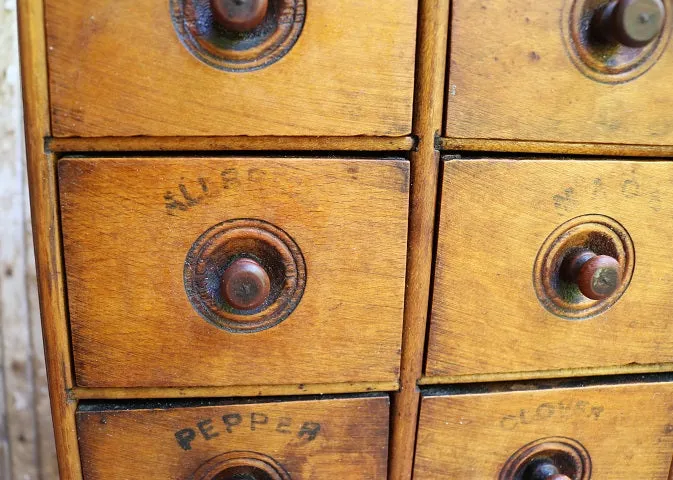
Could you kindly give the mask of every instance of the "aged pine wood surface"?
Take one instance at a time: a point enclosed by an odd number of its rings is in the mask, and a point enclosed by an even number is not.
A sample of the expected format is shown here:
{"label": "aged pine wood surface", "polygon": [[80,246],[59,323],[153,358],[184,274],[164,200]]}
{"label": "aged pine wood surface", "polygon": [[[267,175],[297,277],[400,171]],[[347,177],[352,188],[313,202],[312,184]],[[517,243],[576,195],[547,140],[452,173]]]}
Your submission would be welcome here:
{"label": "aged pine wood surface", "polygon": [[[227,158],[85,158],[60,159],[59,168],[62,219],[73,348],[78,387],[121,387],[273,385],[352,382],[396,382],[399,374],[407,236],[409,162],[403,160]],[[292,237],[301,250],[306,264],[306,289],[295,311],[279,325],[256,333],[229,333],[205,322],[194,309],[185,291],[183,274],[186,256],[194,241],[213,225],[239,218],[257,218],[275,225]]]}
{"label": "aged pine wood surface", "polygon": [[375,14],[370,2],[354,2],[346,0],[314,0],[308,5],[305,25],[297,43],[281,61],[257,71],[242,73],[223,72],[198,61],[180,42],[172,24],[169,2],[121,0],[111,4],[106,0],[78,0],[65,3],[50,0],[45,3],[48,40],[50,92],[52,100],[53,137],[77,136],[190,135],[357,135],[400,136],[410,134],[413,98],[417,0],[399,0],[377,3]]}
{"label": "aged pine wood surface", "polygon": [[54,480],[58,478],[46,380],[45,361],[43,352],[31,231],[21,112],[15,2],[0,4],[0,221],[2,228],[0,235],[0,478],[10,480]]}
{"label": "aged pine wood surface", "polygon": [[44,341],[52,417],[55,426],[54,436],[58,458],[58,467],[61,480],[81,480],[81,472],[75,422],[76,402],[71,401],[62,393],[73,386],[73,382],[65,304],[65,280],[62,266],[60,222],[58,218],[56,172],[56,158],[45,151],[44,138],[50,136],[49,102],[46,69],[46,42],[45,37],[43,3],[38,1],[17,1],[23,104],[25,122],[26,152],[33,234],[36,257],[36,267],[42,330]]}
{"label": "aged pine wood surface", "polygon": [[622,84],[605,84],[587,77],[573,64],[565,44],[569,35],[562,32],[564,8],[571,3],[563,0],[506,0],[486,2],[466,0],[455,0],[452,8],[450,73],[447,85],[448,96],[445,135],[456,138],[591,143],[615,143],[653,145],[670,145],[673,141],[673,124],[670,120],[673,107],[673,88],[670,81],[673,63],[673,49],[670,42],[654,66],[640,77]]}
{"label": "aged pine wood surface", "polygon": [[406,480],[411,479],[420,394],[416,384],[422,372],[433,254],[433,244],[435,225],[435,213],[439,165],[439,153],[435,147],[435,137],[439,135],[443,113],[443,97],[450,4],[449,0],[421,0],[419,4],[419,59],[416,72],[417,78],[414,111],[414,134],[419,138],[418,147],[411,155],[411,191],[407,277],[405,296],[403,343],[400,383],[400,391],[393,396],[390,471],[390,480]]}
{"label": "aged pine wood surface", "polygon": [[215,456],[234,451],[251,451],[271,457],[285,469],[292,479],[313,479],[386,480],[389,421],[389,397],[367,397],[300,400],[260,401],[239,404],[235,402],[217,406],[183,406],[168,409],[160,404],[136,409],[105,410],[105,403],[94,409],[82,409],[77,413],[84,475],[87,480],[169,479],[188,480],[200,466]]}
{"label": "aged pine wood surface", "polygon": [[[670,299],[673,294],[670,253],[667,247],[673,237],[673,163],[664,161],[548,160],[447,160],[444,167],[435,279],[427,361],[425,373],[433,383],[452,382],[463,375],[528,374],[539,371],[565,370],[563,375],[572,374],[572,369],[608,367],[626,372],[633,366],[643,371],[649,364],[654,372],[673,362],[673,344],[669,335],[673,314]],[[536,296],[533,279],[534,264],[541,246],[557,227],[571,219],[587,214],[608,216],[621,224],[631,237],[635,250],[635,271],[625,294],[608,310],[586,320],[566,320],[547,311]]]}
{"label": "aged pine wood surface", "polygon": [[591,458],[591,479],[610,480],[636,479],[668,480],[673,454],[673,425],[670,420],[673,407],[673,386],[669,383],[643,384],[477,394],[427,396],[422,399],[414,477],[423,480],[473,480],[496,479],[508,458],[524,446],[537,440],[552,437],[566,437],[579,442],[588,452]]}
{"label": "aged pine wood surface", "polygon": [[49,151],[70,153],[123,151],[132,152],[149,151],[153,152],[174,151],[282,151],[381,151],[385,152],[408,151],[414,148],[416,142],[412,136],[394,137],[368,137],[364,136],[352,137],[301,137],[297,136],[275,137],[253,137],[249,136],[217,137],[188,136],[190,137],[98,137],[94,138],[76,137],[59,137],[47,139],[46,146]]}
{"label": "aged pine wood surface", "polygon": [[125,387],[121,388],[107,387],[101,388],[75,387],[68,392],[69,396],[80,400],[85,399],[163,399],[186,398],[222,398],[276,396],[302,396],[320,394],[337,394],[397,391],[399,384],[396,380],[389,382],[375,382],[308,384],[274,385],[241,385],[218,387]]}
{"label": "aged pine wood surface", "polygon": [[620,157],[673,157],[673,145],[642,145],[607,143],[596,144],[586,143],[553,142],[508,140],[476,139],[450,138],[441,138],[441,150],[457,151],[501,152],[516,153],[555,154],[572,155],[582,155]]}

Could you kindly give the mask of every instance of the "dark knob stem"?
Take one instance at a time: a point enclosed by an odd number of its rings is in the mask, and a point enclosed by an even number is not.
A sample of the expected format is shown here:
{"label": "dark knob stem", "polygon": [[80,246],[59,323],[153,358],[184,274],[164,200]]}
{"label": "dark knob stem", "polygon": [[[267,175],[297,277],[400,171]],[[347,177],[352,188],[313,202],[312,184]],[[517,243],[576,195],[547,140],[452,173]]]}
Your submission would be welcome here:
{"label": "dark knob stem", "polygon": [[215,19],[224,29],[239,33],[244,33],[255,29],[263,22],[268,10],[268,0],[210,0],[211,8]]}
{"label": "dark knob stem", "polygon": [[239,310],[251,310],[262,306],[268,297],[270,292],[271,282],[268,274],[262,266],[254,260],[249,258],[240,258],[229,264],[222,277],[220,287],[221,294],[226,302],[232,307]]}
{"label": "dark knob stem", "polygon": [[663,0],[613,0],[604,7],[597,11],[594,21],[597,32],[604,40],[621,44],[628,47],[637,48],[644,47],[662,33],[666,11]]}
{"label": "dark knob stem", "polygon": [[586,297],[593,300],[601,300],[607,298],[615,292],[621,283],[621,267],[618,261],[612,257],[605,255],[597,255],[586,248],[573,253],[565,258],[561,267],[561,276],[566,281],[577,284],[582,294]]}

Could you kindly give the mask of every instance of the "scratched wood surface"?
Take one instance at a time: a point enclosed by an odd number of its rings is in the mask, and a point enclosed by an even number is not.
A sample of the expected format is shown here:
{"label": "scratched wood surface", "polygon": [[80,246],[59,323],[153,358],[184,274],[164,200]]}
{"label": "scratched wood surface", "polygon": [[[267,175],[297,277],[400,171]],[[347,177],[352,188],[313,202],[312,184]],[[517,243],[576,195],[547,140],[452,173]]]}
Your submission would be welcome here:
{"label": "scratched wood surface", "polygon": [[447,87],[448,100],[445,133],[448,137],[486,139],[532,140],[560,142],[670,145],[673,141],[673,124],[670,120],[673,109],[673,86],[670,81],[673,66],[673,48],[669,45],[653,67],[640,77],[623,84],[606,84],[588,78],[574,65],[564,44],[569,35],[562,32],[564,8],[572,3],[564,0],[503,0],[486,2],[477,0],[455,0],[452,7],[450,72]]}
{"label": "scratched wood surface", "polygon": [[0,478],[10,480],[54,480],[58,478],[46,380],[45,362],[42,344],[29,211],[21,112],[15,3],[10,1],[0,8],[0,216],[2,227],[0,235]]}
{"label": "scratched wood surface", "polygon": [[552,437],[567,437],[579,442],[590,453],[592,468],[591,479],[616,480],[635,478],[654,480],[667,480],[673,457],[673,426],[670,413],[673,408],[673,384],[663,383],[633,385],[478,394],[427,396],[422,400],[414,478],[422,479],[473,480],[497,479],[501,469],[506,461],[523,446],[540,439]]}
{"label": "scratched wood surface", "polygon": [[369,397],[313,400],[261,402],[212,406],[151,407],[131,409],[109,410],[105,406],[81,407],[77,414],[84,476],[88,480],[125,480],[135,478],[188,480],[200,466],[215,456],[234,451],[251,451],[271,457],[283,467],[293,480],[344,478],[355,480],[386,480],[389,426],[389,401],[387,397]]}
{"label": "scratched wood surface", "polygon": [[[408,161],[396,160],[205,158],[157,158],[93,159],[73,158],[60,160],[59,171],[64,245],[73,349],[79,387],[271,385],[352,382],[396,382],[399,374],[405,270],[408,198]],[[195,240],[213,225],[236,218],[257,218],[272,223],[290,235],[301,249],[306,263],[306,289],[295,311],[279,325],[257,333],[233,334],[212,326],[196,313],[185,292],[183,273],[186,255]]]}
{"label": "scratched wood surface", "polygon": [[[659,369],[660,365],[673,363],[673,338],[669,335],[673,319],[673,263],[667,246],[673,236],[673,162],[628,161],[524,160],[517,161],[480,159],[445,161],[439,226],[436,268],[427,360],[425,374],[436,382],[453,381],[468,375],[517,373],[521,376],[544,370],[549,375],[572,375],[574,369],[593,367],[622,367],[621,372],[627,372],[630,366]],[[533,266],[542,244],[559,225],[584,214],[601,214],[616,220],[630,235],[635,248],[635,268],[631,282],[622,297],[607,311],[587,320],[566,320],[547,311],[538,300],[533,284]]]}
{"label": "scratched wood surface", "polygon": [[53,137],[73,136],[194,135],[370,135],[397,136],[410,134],[413,97],[417,0],[398,0],[377,3],[375,13],[370,2],[354,2],[347,0],[314,0],[308,5],[305,26],[295,46],[279,62],[254,72],[232,73],[217,70],[196,59],[181,43],[173,27],[169,2],[121,0],[112,5],[106,0],[78,0],[65,2],[45,1]]}

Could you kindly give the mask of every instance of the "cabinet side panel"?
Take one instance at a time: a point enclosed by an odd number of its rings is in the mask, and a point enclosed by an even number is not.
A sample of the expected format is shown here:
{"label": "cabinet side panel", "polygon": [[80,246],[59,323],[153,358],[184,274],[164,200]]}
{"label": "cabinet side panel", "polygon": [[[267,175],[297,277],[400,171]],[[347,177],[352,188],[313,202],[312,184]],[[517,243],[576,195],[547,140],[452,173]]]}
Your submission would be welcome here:
{"label": "cabinet side panel", "polygon": [[39,0],[17,1],[26,141],[26,150],[31,203],[31,210],[38,283],[50,396],[61,480],[81,480],[81,472],[74,418],[76,403],[67,401],[66,391],[72,386],[72,367],[69,353],[59,226],[55,168],[57,159],[44,151],[44,137],[50,134],[50,123],[48,111],[48,96],[45,48],[43,3]]}

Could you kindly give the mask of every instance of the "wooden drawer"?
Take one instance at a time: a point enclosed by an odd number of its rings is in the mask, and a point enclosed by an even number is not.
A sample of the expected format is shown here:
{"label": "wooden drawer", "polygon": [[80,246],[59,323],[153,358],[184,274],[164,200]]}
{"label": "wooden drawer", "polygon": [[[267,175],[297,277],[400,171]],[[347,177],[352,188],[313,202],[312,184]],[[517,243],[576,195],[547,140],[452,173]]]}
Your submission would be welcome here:
{"label": "wooden drawer", "polygon": [[504,0],[488,3],[466,0],[454,0],[452,4],[450,71],[447,89],[448,103],[445,135],[456,138],[659,145],[673,145],[673,86],[669,80],[673,71],[673,49],[670,43],[673,20],[673,5],[667,0],[660,2],[665,10],[662,34],[644,48],[630,48],[613,41],[600,43],[584,38],[596,29],[587,27],[595,11],[610,2],[606,0]]}
{"label": "wooden drawer", "polygon": [[670,383],[650,384],[493,393],[423,396],[418,435],[414,478],[429,480],[433,479],[516,480],[523,478],[515,475],[530,462],[550,460],[561,467],[561,472],[574,480],[621,480],[627,478],[667,480],[673,457],[673,427],[670,416],[673,405],[673,388]]}
{"label": "wooden drawer", "polygon": [[343,0],[270,0],[265,23],[252,33],[230,34],[216,26],[209,0],[134,1],[78,0],[65,3],[54,0],[45,1],[52,125],[54,137],[213,135],[322,135],[343,136],[366,135],[394,136],[410,134],[413,96],[417,1],[398,0],[377,4],[374,12],[372,3]]}
{"label": "wooden drawer", "polygon": [[262,480],[307,480],[337,478],[370,480],[386,478],[389,413],[388,397],[365,397],[360,398],[290,401],[258,401],[241,403],[222,402],[145,405],[83,404],[77,411],[77,424],[84,480],[124,480],[138,478],[148,479],[203,480],[249,478],[234,475],[246,472],[254,474],[252,478]]}
{"label": "wooden drawer", "polygon": [[[406,251],[408,196],[408,162],[401,160],[277,159],[243,158],[66,158],[59,162],[60,194],[71,331],[77,383],[81,386],[185,386],[270,385],[397,380],[399,371]],[[252,270],[236,263],[242,259],[253,263]]]}
{"label": "wooden drawer", "polygon": [[[441,382],[471,375],[575,375],[587,368],[616,369],[620,366],[642,370],[668,368],[673,360],[673,340],[670,334],[673,323],[673,263],[668,246],[673,235],[673,162],[538,160],[456,160],[444,162],[444,168],[436,267],[426,375],[444,377]],[[615,270],[605,269],[608,284],[614,292],[599,300],[586,297],[597,293],[581,283],[599,271],[594,263],[585,263],[577,274],[565,271],[569,259],[583,249],[618,260]]]}

